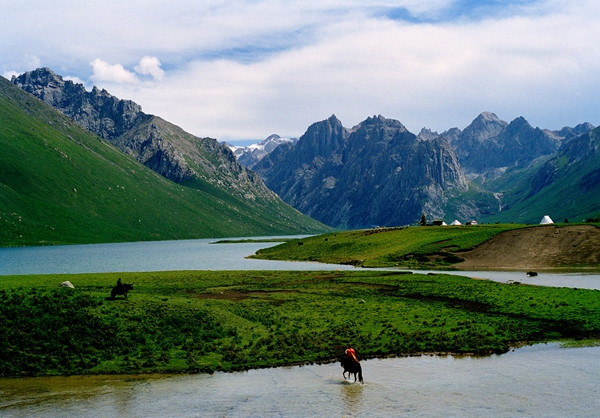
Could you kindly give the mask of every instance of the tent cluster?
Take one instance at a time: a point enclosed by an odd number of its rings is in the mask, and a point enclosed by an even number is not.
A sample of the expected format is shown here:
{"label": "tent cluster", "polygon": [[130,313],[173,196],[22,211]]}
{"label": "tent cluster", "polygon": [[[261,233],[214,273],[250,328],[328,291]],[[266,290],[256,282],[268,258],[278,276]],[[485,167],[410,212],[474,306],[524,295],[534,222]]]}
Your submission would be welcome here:
{"label": "tent cluster", "polygon": [[[459,221],[455,219],[450,225],[453,226],[459,226],[463,224]],[[473,220],[471,220],[467,222],[466,221],[465,225],[476,225],[478,224],[477,221]],[[444,224],[445,226],[445,223]]]}
{"label": "tent cluster", "polygon": [[[553,220],[547,215],[545,215],[540,222],[540,225],[554,224]],[[452,226],[459,226],[463,224],[459,221],[455,219],[452,223],[449,224]],[[434,225],[444,226],[448,225],[443,221],[434,221]],[[473,220],[466,222],[466,225],[477,225],[477,221]]]}

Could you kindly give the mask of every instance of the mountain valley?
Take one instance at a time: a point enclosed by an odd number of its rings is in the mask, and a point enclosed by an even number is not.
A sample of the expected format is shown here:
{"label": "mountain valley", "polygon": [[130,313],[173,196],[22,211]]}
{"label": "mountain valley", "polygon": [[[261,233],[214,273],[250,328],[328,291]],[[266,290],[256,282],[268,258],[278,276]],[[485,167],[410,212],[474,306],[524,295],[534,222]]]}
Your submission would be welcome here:
{"label": "mountain valley", "polygon": [[199,138],[156,116],[143,113],[140,106],[131,101],[119,99],[95,87],[89,92],[81,85],[63,79],[46,67],[13,78],[12,83],[68,116],[79,125],[104,139],[155,172],[177,184],[218,196],[227,196],[273,219],[289,211],[280,199],[302,213],[333,228],[348,229],[415,224],[425,215],[427,220],[496,222],[537,223],[546,213],[558,220],[580,221],[600,214],[600,174],[599,129],[587,122],[555,131],[532,127],[523,116],[506,123],[491,112],[482,112],[465,129],[451,128],[439,134],[424,128],[416,135],[408,131],[401,122],[378,115],[368,118],[352,128],[346,128],[335,115],[311,125],[299,139],[281,137],[275,134],[252,146],[237,147],[208,138]]}

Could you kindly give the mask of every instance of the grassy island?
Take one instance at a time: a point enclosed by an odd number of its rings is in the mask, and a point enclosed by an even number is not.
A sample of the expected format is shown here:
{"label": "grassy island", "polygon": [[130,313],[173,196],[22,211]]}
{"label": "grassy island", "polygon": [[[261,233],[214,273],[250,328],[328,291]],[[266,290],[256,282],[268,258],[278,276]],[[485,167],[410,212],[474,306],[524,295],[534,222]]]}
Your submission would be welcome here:
{"label": "grassy island", "polygon": [[600,269],[600,224],[565,224],[538,226],[519,224],[499,224],[499,225],[380,228],[339,232],[293,240],[276,246],[263,249],[257,252],[255,258],[303,261],[314,261],[338,264],[348,264],[363,267],[396,267],[429,269],[448,268],[471,270],[482,269],[511,269],[515,270],[544,269]]}
{"label": "grassy island", "polygon": [[[513,285],[446,275],[426,275],[366,270],[354,271],[247,271],[205,271],[109,274],[3,276],[0,283],[0,376],[163,372],[212,372],[330,361],[337,359],[349,344],[356,349],[360,358],[427,353],[487,354],[504,352],[518,344],[564,339],[600,339],[600,291]],[[118,277],[125,283],[135,283],[129,299],[106,300]],[[68,279],[76,288],[61,288],[58,284]]]}

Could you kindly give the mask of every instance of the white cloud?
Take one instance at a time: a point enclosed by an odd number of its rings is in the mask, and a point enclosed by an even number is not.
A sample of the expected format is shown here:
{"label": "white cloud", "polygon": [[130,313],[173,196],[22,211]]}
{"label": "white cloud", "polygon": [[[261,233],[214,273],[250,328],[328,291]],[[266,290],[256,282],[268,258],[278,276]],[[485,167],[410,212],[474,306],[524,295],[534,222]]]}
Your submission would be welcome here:
{"label": "white cloud", "polygon": [[68,80],[71,81],[76,84],[84,84],[85,86],[85,82],[83,80],[76,76],[72,76],[66,75],[68,76],[62,76],[64,80]]}
{"label": "white cloud", "polygon": [[9,80],[11,80],[13,76],[17,76],[21,74],[15,71],[9,70],[10,71],[6,71],[1,75],[5,78]]}
{"label": "white cloud", "polygon": [[156,80],[161,80],[164,76],[164,71],[160,68],[161,64],[158,58],[149,56],[144,56],[140,61],[138,65],[134,67],[135,71],[139,74],[144,75],[150,75]]}
{"label": "white cloud", "polygon": [[[595,99],[600,96],[600,50],[596,44],[600,36],[600,3],[596,0],[546,0],[491,2],[484,17],[471,10],[463,16],[456,0],[376,0],[368,3],[360,0],[280,1],[273,0],[179,1],[175,4],[134,0],[117,4],[112,0],[93,3],[68,0],[58,5],[36,0],[31,8],[5,7],[6,35],[0,43],[0,72],[23,68],[23,51],[58,72],[91,81],[115,95],[138,102],[147,112],[157,114],[193,133],[222,139],[263,138],[270,134],[301,135],[309,124],[335,113],[348,127],[375,113],[401,120],[412,132],[426,126],[439,131],[453,126],[464,127],[481,111],[488,110],[507,120],[522,115],[535,125],[552,129],[585,121],[598,125]],[[403,21],[401,10],[396,16],[393,8],[405,8],[410,16],[419,17],[421,23]]]}
{"label": "white cloud", "polygon": [[134,73],[127,70],[120,64],[110,64],[98,58],[97,58],[90,62],[93,72],[91,78],[97,82],[104,82],[124,84],[130,84],[135,83],[138,81]]}

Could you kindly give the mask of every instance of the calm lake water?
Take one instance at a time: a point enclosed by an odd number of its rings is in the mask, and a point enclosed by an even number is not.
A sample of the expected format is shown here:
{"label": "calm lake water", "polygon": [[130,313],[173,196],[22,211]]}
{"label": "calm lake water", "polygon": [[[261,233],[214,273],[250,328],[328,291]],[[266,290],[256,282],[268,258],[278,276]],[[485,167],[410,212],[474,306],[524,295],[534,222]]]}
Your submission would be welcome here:
{"label": "calm lake water", "polygon": [[[521,348],[499,356],[477,357],[428,356],[362,361],[366,384],[355,384],[342,380],[340,364],[333,364],[258,370],[229,374],[170,376],[106,376],[0,379],[0,417],[125,416],[137,417],[248,416],[474,416],[598,416],[600,412],[600,347],[562,348],[556,343]],[[213,239],[46,247],[0,248],[0,275],[79,273],[129,271],[202,270],[233,269],[290,270],[354,269],[348,266],[253,260],[244,257],[274,243],[210,244]],[[528,278],[521,272],[448,272],[499,281],[518,280],[522,283],[600,289],[600,274],[559,274],[541,273],[537,278]]]}
{"label": "calm lake water", "polygon": [[[74,274],[104,272],[194,270],[347,270],[356,269],[352,266],[304,262],[296,262],[247,259],[248,255],[254,254],[259,249],[275,245],[276,243],[257,243],[213,244],[217,240],[211,239],[164,241],[56,246],[8,248],[0,248],[0,275],[45,274]],[[527,284],[564,287],[574,287],[600,290],[600,273],[540,273],[538,277],[528,278],[524,272],[496,271],[482,271],[468,272],[446,271],[450,274],[457,274],[503,282],[514,280]],[[430,271],[419,271],[425,273]]]}
{"label": "calm lake water", "polygon": [[78,245],[7,248],[0,248],[0,275],[43,274],[73,274],[106,272],[193,270],[312,270],[353,268],[349,266],[331,265],[316,263],[257,260],[244,258],[260,249],[278,244],[271,243],[212,244],[215,239],[202,239],[198,240],[184,240]]}

